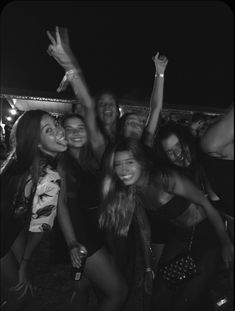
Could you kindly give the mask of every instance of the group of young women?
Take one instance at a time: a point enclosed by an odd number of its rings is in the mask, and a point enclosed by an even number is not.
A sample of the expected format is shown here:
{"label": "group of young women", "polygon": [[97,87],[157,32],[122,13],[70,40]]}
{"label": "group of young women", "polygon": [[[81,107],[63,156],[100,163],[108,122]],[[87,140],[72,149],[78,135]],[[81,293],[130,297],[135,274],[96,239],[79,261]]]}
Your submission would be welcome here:
{"label": "group of young women", "polygon": [[[1,169],[2,200],[1,205],[1,278],[2,306],[11,310],[20,310],[33,291],[27,269],[29,261],[44,232],[53,229],[56,237],[57,251],[68,255],[66,260],[70,260],[73,267],[81,267],[80,248],[86,247],[88,254],[82,279],[76,284],[71,302],[70,310],[87,310],[89,288],[95,291],[99,311],[140,310],[176,311],[181,310],[213,310],[207,298],[211,284],[223,259],[228,269],[233,261],[233,245],[228,235],[220,211],[213,207],[213,200],[219,199],[210,184],[190,134],[173,124],[157,127],[162,106],[163,98],[164,74],[168,60],[157,53],[153,59],[155,66],[155,76],[149,115],[145,127],[138,115],[132,113],[120,116],[117,101],[111,92],[102,93],[95,102],[90,94],[83,77],[81,69],[70,48],[67,30],[56,27],[55,33],[47,31],[50,42],[48,53],[65,69],[65,75],[58,90],[64,90],[69,82],[83,108],[83,115],[72,113],[64,116],[59,125],[48,113],[39,110],[27,111],[17,120],[12,133],[12,151]],[[189,246],[197,265],[198,273],[178,286],[171,289],[159,269]],[[119,264],[120,257],[128,255],[128,246],[125,253],[117,254],[118,249],[114,248],[115,238],[136,245],[132,265],[136,265],[138,254],[142,263],[138,268],[139,280],[134,274],[135,284],[131,283]],[[132,295],[132,285],[141,288],[144,294],[141,303],[136,299],[130,303]],[[153,264],[154,244],[158,253],[157,265]]]}

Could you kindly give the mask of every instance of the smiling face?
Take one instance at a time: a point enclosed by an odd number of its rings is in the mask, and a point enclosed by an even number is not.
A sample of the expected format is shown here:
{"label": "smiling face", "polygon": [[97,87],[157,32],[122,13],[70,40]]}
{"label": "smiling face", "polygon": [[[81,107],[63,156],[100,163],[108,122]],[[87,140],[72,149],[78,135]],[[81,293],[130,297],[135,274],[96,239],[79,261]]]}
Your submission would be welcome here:
{"label": "smiling face", "polygon": [[140,139],[142,135],[143,131],[143,125],[140,119],[137,115],[133,114],[130,114],[127,118],[124,125],[124,136],[126,137],[130,137],[138,139]]}
{"label": "smiling face", "polygon": [[56,123],[54,119],[50,116],[46,114],[42,117],[40,124],[41,130],[40,138],[40,142],[38,146],[41,151],[52,156],[56,156],[58,152],[62,152],[66,150],[67,148],[67,143],[65,139],[64,132],[64,131],[60,126],[56,125]]}
{"label": "smiling face", "polygon": [[101,96],[98,101],[97,106],[97,113],[100,120],[106,125],[108,125],[114,123],[118,117],[117,104],[113,96],[112,95],[107,93],[102,95]]}
{"label": "smiling face", "polygon": [[181,167],[185,167],[189,166],[191,162],[191,158],[190,153],[188,148],[185,153],[180,142],[178,138],[175,134],[171,134],[171,135],[166,138],[167,139],[162,140],[162,147],[168,158],[172,163],[176,165]]}
{"label": "smiling face", "polygon": [[123,182],[126,186],[137,184],[140,180],[142,176],[142,168],[140,164],[135,160],[131,152],[129,151],[119,151],[115,153],[114,162],[114,169],[117,175]]}
{"label": "smiling face", "polygon": [[67,119],[66,119],[64,123],[65,135],[66,138],[68,143],[68,147],[71,148],[79,148],[83,146],[87,143],[87,132],[84,123],[80,118],[76,117],[72,117]]}

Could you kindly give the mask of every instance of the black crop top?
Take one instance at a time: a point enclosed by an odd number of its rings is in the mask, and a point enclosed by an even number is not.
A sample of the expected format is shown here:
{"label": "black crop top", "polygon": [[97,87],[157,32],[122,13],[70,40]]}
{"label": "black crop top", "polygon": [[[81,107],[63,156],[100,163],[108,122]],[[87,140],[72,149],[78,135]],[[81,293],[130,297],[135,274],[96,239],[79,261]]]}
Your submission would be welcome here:
{"label": "black crop top", "polygon": [[140,188],[137,190],[137,194],[141,199],[145,207],[151,215],[153,212],[156,216],[156,214],[161,218],[168,219],[166,220],[171,220],[176,218],[182,214],[183,214],[185,210],[189,207],[190,203],[188,200],[183,197],[174,195],[171,200],[166,203],[162,205],[160,201],[160,195],[161,189],[157,187],[152,183],[145,188]]}

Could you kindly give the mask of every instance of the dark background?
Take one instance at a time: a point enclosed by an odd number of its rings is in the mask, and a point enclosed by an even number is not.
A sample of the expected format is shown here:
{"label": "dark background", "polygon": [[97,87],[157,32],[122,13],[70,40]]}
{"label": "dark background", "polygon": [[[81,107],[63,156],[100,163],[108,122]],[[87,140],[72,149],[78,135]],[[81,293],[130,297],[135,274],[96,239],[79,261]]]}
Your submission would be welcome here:
{"label": "dark background", "polygon": [[63,69],[45,52],[50,42],[46,34],[46,30],[53,30],[56,25],[67,27],[69,31],[72,48],[82,68],[92,96],[104,88],[111,88],[118,96],[134,99],[145,100],[150,97],[154,76],[154,64],[151,58],[158,51],[167,57],[169,61],[166,72],[164,98],[165,102],[178,105],[208,106],[222,108],[228,107],[233,102],[233,13],[231,9],[225,2],[213,1],[135,1],[129,2],[125,1],[85,1],[13,1],[1,8],[1,87],[40,91],[54,92],[63,76]]}

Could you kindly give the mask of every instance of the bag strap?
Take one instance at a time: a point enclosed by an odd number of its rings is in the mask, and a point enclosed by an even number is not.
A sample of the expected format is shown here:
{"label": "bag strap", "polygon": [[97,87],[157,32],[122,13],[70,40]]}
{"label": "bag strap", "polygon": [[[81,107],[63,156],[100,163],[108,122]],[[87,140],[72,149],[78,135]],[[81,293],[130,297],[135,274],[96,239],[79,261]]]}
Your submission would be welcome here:
{"label": "bag strap", "polygon": [[195,231],[195,225],[193,225],[192,231],[190,239],[188,246],[188,250],[191,251],[192,245],[193,240]]}

